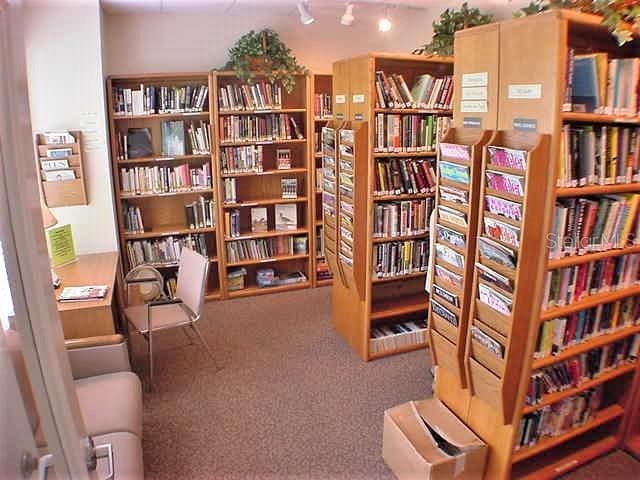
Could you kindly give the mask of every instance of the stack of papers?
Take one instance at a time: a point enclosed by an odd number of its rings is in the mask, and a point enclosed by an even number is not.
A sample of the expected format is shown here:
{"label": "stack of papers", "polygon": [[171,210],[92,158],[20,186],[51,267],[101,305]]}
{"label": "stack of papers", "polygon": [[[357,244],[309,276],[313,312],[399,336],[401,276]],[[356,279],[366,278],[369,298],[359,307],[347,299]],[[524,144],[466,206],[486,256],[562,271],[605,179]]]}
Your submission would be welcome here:
{"label": "stack of papers", "polygon": [[104,298],[109,287],[105,285],[100,285],[98,286],[90,286],[68,287],[64,288],[58,300],[61,302],[84,301],[98,300]]}

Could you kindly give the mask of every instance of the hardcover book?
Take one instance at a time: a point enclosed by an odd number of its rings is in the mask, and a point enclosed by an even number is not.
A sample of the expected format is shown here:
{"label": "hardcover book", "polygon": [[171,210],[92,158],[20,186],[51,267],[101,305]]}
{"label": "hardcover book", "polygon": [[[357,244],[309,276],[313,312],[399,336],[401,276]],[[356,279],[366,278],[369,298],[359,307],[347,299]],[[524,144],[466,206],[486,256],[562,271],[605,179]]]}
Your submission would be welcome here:
{"label": "hardcover book", "polygon": [[126,143],[126,153],[128,158],[139,158],[152,156],[153,150],[151,140],[151,133],[149,128],[129,128],[127,132]]}
{"label": "hardcover book", "polygon": [[251,209],[251,232],[264,232],[268,230],[267,211],[267,207],[255,207]]}
{"label": "hardcover book", "polygon": [[275,204],[275,229],[280,231],[287,230],[295,230],[298,228],[297,219],[297,204]]}

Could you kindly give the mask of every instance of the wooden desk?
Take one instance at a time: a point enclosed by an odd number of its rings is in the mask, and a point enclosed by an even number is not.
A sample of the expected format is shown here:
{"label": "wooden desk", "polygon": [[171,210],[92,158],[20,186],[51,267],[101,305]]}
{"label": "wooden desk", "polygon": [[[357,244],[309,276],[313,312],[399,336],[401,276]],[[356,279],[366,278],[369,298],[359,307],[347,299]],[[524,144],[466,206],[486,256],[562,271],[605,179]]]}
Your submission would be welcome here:
{"label": "wooden desk", "polygon": [[64,287],[98,285],[108,285],[107,295],[102,300],[57,303],[65,339],[90,337],[104,335],[110,335],[115,333],[114,315],[115,303],[114,298],[119,261],[118,252],[107,252],[95,254],[79,255],[77,261],[54,269],[61,281],[61,287],[55,290],[57,301]]}

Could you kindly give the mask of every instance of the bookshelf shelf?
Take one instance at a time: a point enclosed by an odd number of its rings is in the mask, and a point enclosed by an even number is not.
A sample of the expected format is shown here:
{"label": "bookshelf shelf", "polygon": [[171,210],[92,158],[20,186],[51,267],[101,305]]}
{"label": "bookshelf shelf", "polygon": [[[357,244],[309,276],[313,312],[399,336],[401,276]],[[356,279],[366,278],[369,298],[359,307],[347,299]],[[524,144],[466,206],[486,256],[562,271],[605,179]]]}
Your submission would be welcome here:
{"label": "bookshelf shelf", "polygon": [[409,108],[374,108],[374,113],[401,114],[426,114],[446,116],[450,116],[453,114],[452,110],[442,109],[431,109]]}
{"label": "bookshelf shelf", "polygon": [[422,238],[429,236],[429,232],[422,232],[424,233],[419,233],[408,235],[404,235],[388,237],[373,237],[372,240],[373,243],[381,243],[406,240]]}
{"label": "bookshelf shelf", "polygon": [[547,269],[549,270],[576,265],[606,258],[629,254],[640,253],[640,244],[623,248],[607,250],[606,251],[589,253],[582,255],[574,255],[565,257],[558,259],[549,259]]}
{"label": "bookshelf shelf", "polygon": [[604,292],[593,295],[589,295],[578,301],[562,307],[549,308],[542,313],[541,318],[542,322],[555,318],[560,317],[596,306],[602,303],[609,303],[631,296],[640,295],[640,286],[632,286],[634,287],[625,288],[611,292]]}
{"label": "bookshelf shelf", "polygon": [[377,353],[370,353],[370,359],[372,360],[379,359],[399,354],[424,349],[429,345],[426,343],[419,343],[417,344],[409,345],[399,348]]}
{"label": "bookshelf shelf", "polygon": [[294,230],[277,230],[261,232],[242,233],[240,236],[233,236],[235,237],[225,236],[223,241],[233,241],[250,239],[263,238],[294,235],[299,235],[307,233],[307,229],[303,228],[299,228]]}
{"label": "bookshelf shelf", "polygon": [[261,264],[265,263],[269,263],[286,261],[300,259],[304,259],[308,258],[309,254],[296,254],[292,255],[286,255],[261,259],[252,259],[235,262],[227,262],[227,266],[230,267]]}
{"label": "bookshelf shelf", "polygon": [[243,110],[225,111],[219,110],[218,113],[220,116],[239,115],[256,115],[261,114],[294,113],[305,113],[307,108],[283,108],[281,109],[276,109],[254,110]]}
{"label": "bookshelf shelf", "polygon": [[304,282],[286,285],[281,285],[269,287],[264,287],[250,286],[240,290],[230,291],[228,293],[229,298],[235,298],[252,296],[296,290],[305,289],[311,287],[311,282],[308,281]]}
{"label": "bookshelf shelf", "polygon": [[640,117],[634,116],[622,116],[602,114],[592,113],[564,112],[562,115],[563,120],[567,122],[580,122],[591,123],[614,124],[640,124]]}
{"label": "bookshelf shelf", "polygon": [[587,195],[605,195],[625,193],[634,193],[640,191],[640,183],[623,183],[625,184],[601,185],[574,187],[558,187],[556,190],[556,197],[560,198]]}
{"label": "bookshelf shelf", "polygon": [[174,118],[191,118],[206,117],[208,118],[210,114],[206,110],[201,112],[183,112],[165,113],[153,114],[131,115],[118,115],[112,114],[112,118],[116,121],[147,120],[169,119]]}
{"label": "bookshelf shelf", "polygon": [[305,168],[293,168],[289,169],[280,169],[268,170],[261,172],[248,172],[226,173],[221,174],[221,178],[247,177],[258,176],[281,175],[305,174],[309,171]]}
{"label": "bookshelf shelf", "polygon": [[171,225],[167,226],[162,226],[150,231],[146,231],[142,233],[131,233],[125,232],[124,235],[127,240],[154,238],[168,236],[184,235],[202,233],[212,233],[216,231],[215,227],[200,228],[192,229],[186,227],[182,225]]}
{"label": "bookshelf shelf", "polygon": [[186,195],[190,195],[206,193],[213,193],[213,189],[209,188],[203,188],[201,189],[194,189],[178,191],[174,192],[156,193],[129,194],[120,194],[120,198],[123,200],[130,199],[146,198],[159,197],[168,197]]}
{"label": "bookshelf shelf", "polygon": [[428,308],[426,296],[422,294],[413,294],[415,295],[396,298],[388,298],[374,302],[371,307],[371,320],[374,321],[384,319],[395,316],[418,312],[422,311],[426,312]]}
{"label": "bookshelf shelf", "polygon": [[550,462],[545,462],[543,466],[533,470],[532,473],[514,474],[514,480],[552,480],[566,472],[588,463],[598,457],[615,449],[619,443],[618,437],[612,435],[608,435],[573,453],[568,454],[564,453],[554,460]]}
{"label": "bookshelf shelf", "polygon": [[517,463],[560,445],[574,438],[599,426],[617,419],[623,415],[624,411],[622,407],[618,405],[612,405],[601,410],[590,420],[583,425],[572,429],[560,435],[552,437],[546,437],[535,445],[530,447],[523,448],[514,452],[512,459],[513,463]]}
{"label": "bookshelf shelf", "polygon": [[438,154],[434,151],[420,151],[418,152],[377,152],[373,154],[373,158],[409,158],[430,157],[434,157]]}
{"label": "bookshelf shelf", "polygon": [[315,282],[317,282],[317,285],[316,286],[320,287],[325,286],[329,286],[333,283],[333,279],[319,279]]}
{"label": "bookshelf shelf", "polygon": [[155,164],[164,162],[183,161],[204,160],[202,161],[210,160],[211,156],[210,154],[192,154],[190,155],[164,156],[141,157],[139,158],[132,158],[125,160],[118,160],[117,163],[122,166],[126,165],[149,164]]}
{"label": "bookshelf shelf", "polygon": [[294,199],[273,198],[269,199],[265,199],[249,200],[240,202],[230,203],[224,203],[223,206],[224,209],[235,208],[242,208],[259,206],[264,205],[286,204],[289,203],[305,203],[308,201],[307,197],[298,197]]}
{"label": "bookshelf shelf", "polygon": [[540,402],[534,405],[527,405],[523,410],[523,414],[531,413],[547,405],[550,405],[573,395],[607,382],[620,376],[634,372],[637,367],[637,363],[630,363],[613,369],[606,372],[597,377],[583,382],[578,386],[550,394],[544,396]]}
{"label": "bookshelf shelf", "polygon": [[231,146],[240,146],[263,145],[275,145],[298,144],[302,144],[306,143],[307,139],[286,139],[282,140],[266,140],[244,141],[222,141],[218,144],[222,147]]}
{"label": "bookshelf shelf", "polygon": [[436,195],[433,193],[418,193],[416,194],[404,194],[382,195],[373,195],[373,202],[391,201],[412,200],[430,198]]}
{"label": "bookshelf shelf", "polygon": [[640,325],[623,327],[610,333],[592,337],[585,341],[563,350],[556,355],[553,355],[542,358],[534,359],[532,366],[532,370],[537,370],[554,364],[563,361],[592,349],[600,347],[617,341],[640,332]]}
{"label": "bookshelf shelf", "polygon": [[421,277],[427,274],[426,270],[421,272],[417,272],[406,274],[387,277],[373,278],[371,280],[373,284],[380,283],[384,283],[388,282],[401,281],[409,279]]}

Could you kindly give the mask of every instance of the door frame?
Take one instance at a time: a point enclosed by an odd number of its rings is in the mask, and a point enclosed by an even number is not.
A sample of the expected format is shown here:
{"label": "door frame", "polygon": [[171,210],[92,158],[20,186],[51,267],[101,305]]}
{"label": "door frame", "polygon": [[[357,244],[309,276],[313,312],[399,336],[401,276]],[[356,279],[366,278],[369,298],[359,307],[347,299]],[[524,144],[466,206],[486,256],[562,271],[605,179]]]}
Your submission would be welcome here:
{"label": "door frame", "polygon": [[21,0],[0,0],[0,170],[0,218],[7,233],[3,247],[16,315],[16,329],[20,335],[26,364],[49,452],[53,454],[57,478],[89,479],[95,476],[87,470],[86,434],[74,386],[51,281],[49,261],[41,215],[38,172],[35,165],[28,97]]}

